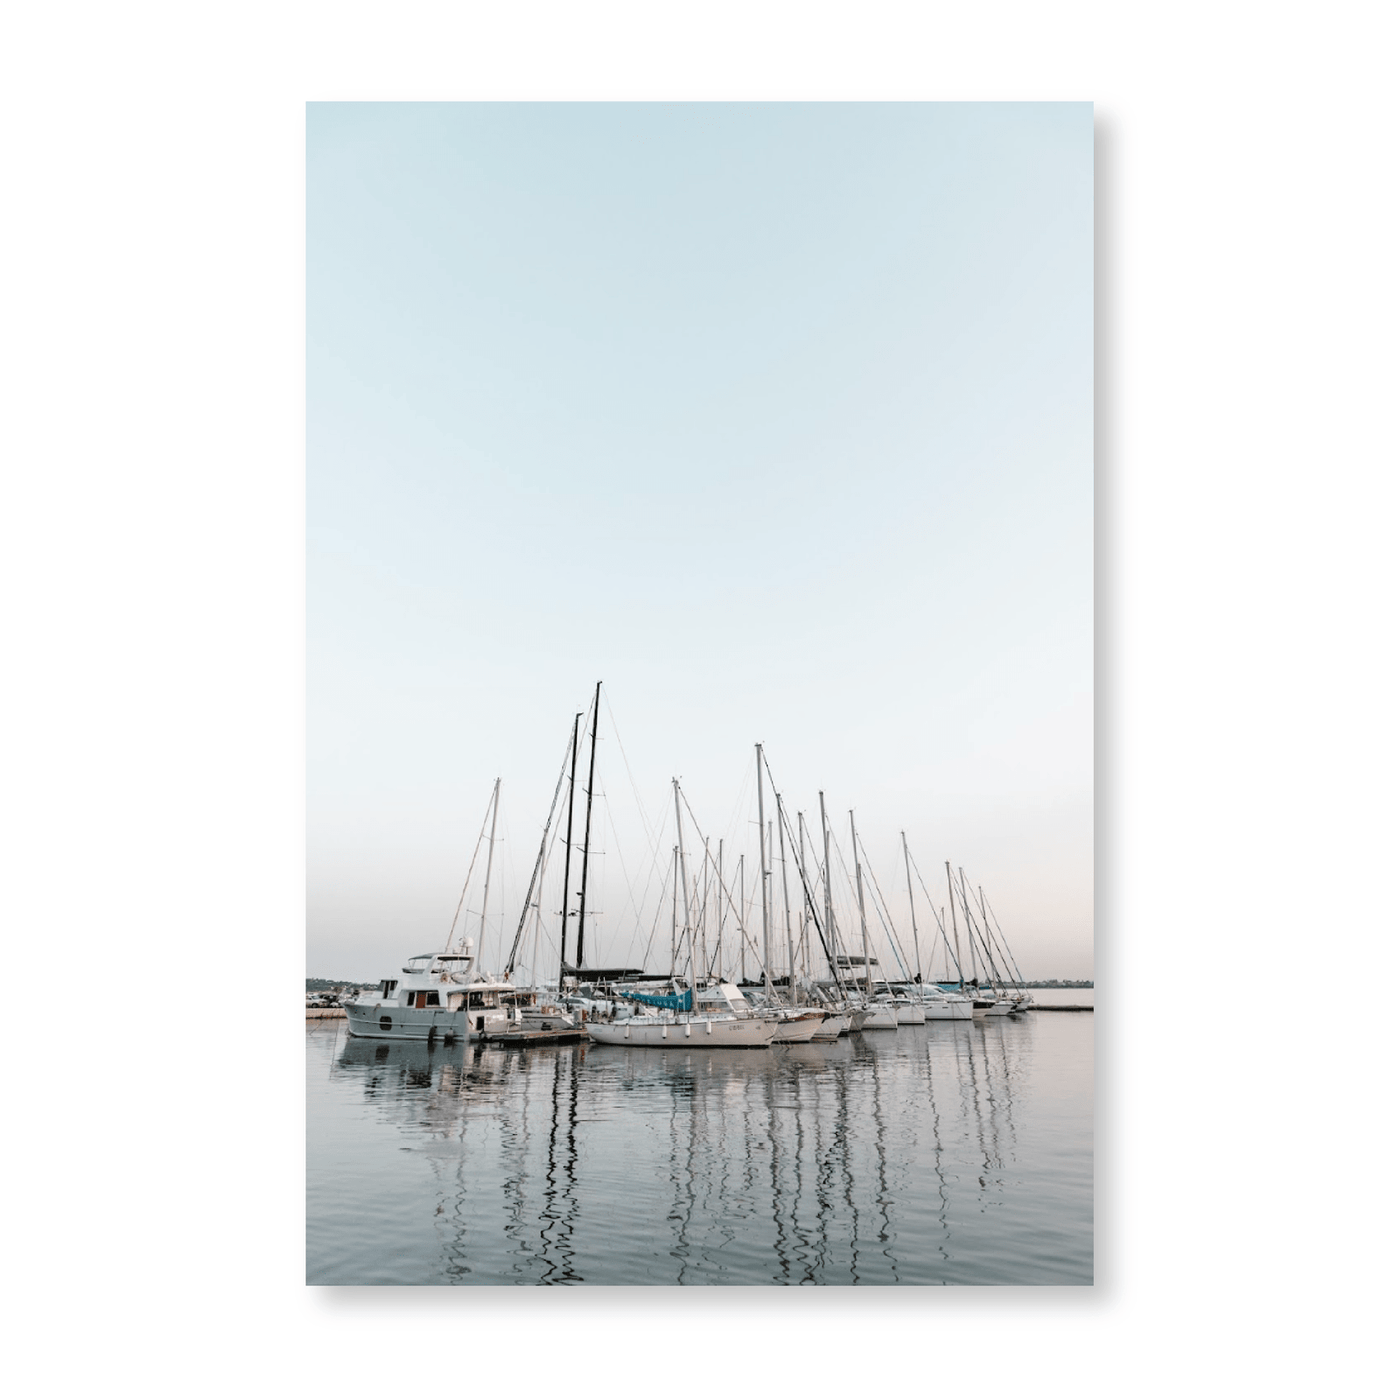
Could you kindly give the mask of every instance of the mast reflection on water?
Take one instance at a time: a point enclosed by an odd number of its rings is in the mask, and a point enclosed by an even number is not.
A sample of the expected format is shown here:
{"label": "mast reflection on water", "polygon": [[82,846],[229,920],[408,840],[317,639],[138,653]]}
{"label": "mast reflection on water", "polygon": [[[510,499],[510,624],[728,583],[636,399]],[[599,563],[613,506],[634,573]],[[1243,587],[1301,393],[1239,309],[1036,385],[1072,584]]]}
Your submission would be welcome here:
{"label": "mast reflection on water", "polygon": [[854,1284],[1087,1283],[1092,1281],[1092,1018],[1062,1016],[932,1024],[828,1043],[754,1050],[601,1046],[510,1048],[332,1040],[324,1031],[308,1030],[308,1280],[313,1283],[578,1284]]}

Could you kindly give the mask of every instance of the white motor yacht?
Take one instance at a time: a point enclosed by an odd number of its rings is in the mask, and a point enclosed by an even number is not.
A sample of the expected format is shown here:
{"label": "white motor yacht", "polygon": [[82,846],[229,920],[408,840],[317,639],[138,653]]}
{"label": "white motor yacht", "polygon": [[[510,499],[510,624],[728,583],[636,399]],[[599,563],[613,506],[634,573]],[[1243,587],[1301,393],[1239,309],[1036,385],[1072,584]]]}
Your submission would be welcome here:
{"label": "white motor yacht", "polygon": [[509,982],[486,979],[475,973],[473,943],[468,938],[459,952],[422,954],[412,958],[403,966],[400,977],[383,979],[376,990],[367,991],[345,1005],[348,1032],[353,1037],[395,1040],[448,1041],[474,1039],[519,1024],[519,1011],[510,1000],[520,992]]}

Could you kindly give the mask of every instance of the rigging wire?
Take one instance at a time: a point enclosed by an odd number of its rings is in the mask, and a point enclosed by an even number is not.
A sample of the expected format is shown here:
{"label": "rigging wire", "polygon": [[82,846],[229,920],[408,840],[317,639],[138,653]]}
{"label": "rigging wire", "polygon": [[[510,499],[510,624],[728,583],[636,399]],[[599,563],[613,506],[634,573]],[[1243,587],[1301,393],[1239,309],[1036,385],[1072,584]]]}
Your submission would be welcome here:
{"label": "rigging wire", "polygon": [[[538,913],[544,877],[544,869],[547,863],[550,831],[555,821],[555,814],[569,760],[573,739],[566,747],[563,761],[542,836],[540,849],[517,927],[510,957],[506,965],[505,976],[509,978],[514,969],[518,950],[530,907],[532,894],[537,896],[535,907]],[[537,894],[537,881],[540,889]]]}
{"label": "rigging wire", "polygon": [[985,894],[979,885],[979,894],[986,909],[987,914],[995,925],[997,933],[1000,937],[1007,957],[1016,973],[1018,980],[1023,983],[1025,979],[1014,956],[991,906],[990,901],[986,899]]}
{"label": "rigging wire", "polygon": [[[805,901],[813,926],[816,930],[833,975],[839,981],[835,961],[822,924],[816,913],[815,905],[805,872],[799,860],[798,871]],[[784,824],[790,843],[794,850],[801,850],[787,818],[786,811],[780,807]],[[764,770],[768,773],[770,784],[775,794],[780,791],[772,775],[766,752],[762,751]]]}
{"label": "rigging wire", "polygon": [[963,905],[969,928],[976,933],[984,951],[994,981],[998,980],[1004,983],[1010,980],[1004,969],[999,965],[997,960],[992,954],[988,939],[984,937],[982,929],[973,918],[970,909],[970,903],[966,888],[966,880],[964,870],[959,866],[960,887]]}
{"label": "rigging wire", "polygon": [[[494,791],[483,818],[482,828],[477,841],[462,890],[443,951],[450,949],[457,922],[460,916],[475,865],[479,856],[481,844],[485,837],[487,821],[490,815],[492,803],[497,799]],[[474,911],[468,910],[469,915]]]}
{"label": "rigging wire", "polygon": [[[634,879],[628,872],[621,853],[622,845],[611,806],[604,792],[603,797],[605,819],[617,844],[617,858],[626,885],[628,900],[632,907],[634,918],[633,930],[628,942],[627,958],[631,956],[642,929],[644,916],[641,907],[651,887],[651,876],[649,872],[646,882],[642,887],[642,897],[640,902],[636,895]],[[605,961],[599,949],[599,964]]]}
{"label": "rigging wire", "polygon": [[958,973],[958,979],[960,983],[964,980],[961,964],[950,944],[940,915],[930,896],[916,862],[910,856],[910,863],[924,893],[942,937],[945,950],[952,959]]}
{"label": "rigging wire", "polygon": [[[884,929],[904,981],[911,981],[905,960],[892,930],[893,919],[876,878],[862,839],[857,836],[860,852],[864,859],[864,872],[869,878],[877,896],[876,912]],[[880,913],[882,905],[885,913]],[[885,915],[890,915],[887,923]]]}
{"label": "rigging wire", "polygon": [[645,970],[649,963],[652,946],[657,928],[664,908],[669,882],[663,882],[658,899],[657,913],[654,918],[648,941],[641,960],[641,966]]}

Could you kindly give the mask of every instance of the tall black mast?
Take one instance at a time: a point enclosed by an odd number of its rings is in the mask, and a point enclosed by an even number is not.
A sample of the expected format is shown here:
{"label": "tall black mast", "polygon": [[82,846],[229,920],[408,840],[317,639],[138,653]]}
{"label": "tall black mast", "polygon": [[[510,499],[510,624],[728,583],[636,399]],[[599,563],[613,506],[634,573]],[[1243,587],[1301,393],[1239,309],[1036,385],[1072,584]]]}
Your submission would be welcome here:
{"label": "tall black mast", "polygon": [[562,995],[567,953],[567,931],[569,892],[569,870],[572,847],[572,823],[573,819],[579,721],[582,716],[581,712],[575,715],[571,745],[568,810],[566,829],[566,846],[564,874],[561,938],[561,961],[559,979],[559,988]]}
{"label": "tall black mast", "polygon": [[588,872],[589,844],[593,798],[594,776],[601,681],[596,686],[593,707],[593,723],[591,739],[582,868],[577,946],[576,967],[582,969],[584,957],[584,931],[586,911],[586,892]]}

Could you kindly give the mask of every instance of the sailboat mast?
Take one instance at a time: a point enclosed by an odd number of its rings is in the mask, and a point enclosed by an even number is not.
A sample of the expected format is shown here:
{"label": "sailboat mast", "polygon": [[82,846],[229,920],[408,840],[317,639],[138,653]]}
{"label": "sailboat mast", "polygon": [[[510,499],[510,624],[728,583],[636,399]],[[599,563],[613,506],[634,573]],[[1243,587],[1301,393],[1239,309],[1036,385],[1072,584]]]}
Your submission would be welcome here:
{"label": "sailboat mast", "polygon": [[[767,951],[765,947],[764,983],[765,981],[766,994],[770,1001],[772,997],[772,982]],[[769,859],[772,860],[773,844],[773,823],[771,818],[768,823],[768,842],[767,846]],[[776,909],[770,911],[770,918],[775,919],[776,915]],[[771,870],[767,876],[771,881]],[[765,945],[769,942],[765,936]]]}
{"label": "sailboat mast", "polygon": [[1010,970],[1005,952],[998,944],[993,934],[987,915],[985,899],[981,886],[977,886],[983,934],[1000,963],[1004,983],[1010,980]]}
{"label": "sailboat mast", "polygon": [[862,954],[864,961],[866,992],[868,997],[874,993],[870,968],[869,945],[866,915],[863,897],[863,876],[853,810],[849,810],[849,814],[856,872],[856,882],[862,941]]}
{"label": "sailboat mast", "polygon": [[799,943],[803,960],[804,976],[810,980],[811,970],[810,948],[808,929],[809,923],[808,892],[809,888],[805,864],[805,847],[806,837],[804,813],[799,812],[798,817],[799,851],[799,874],[803,885],[804,893],[801,922],[799,932]]}
{"label": "sailboat mast", "polygon": [[569,877],[572,849],[572,832],[576,779],[579,720],[583,717],[581,712],[575,715],[571,745],[568,809],[567,815],[562,910],[561,943],[561,954],[559,978],[559,991],[562,996],[567,958],[567,947],[569,891]]}
{"label": "sailboat mast", "polygon": [[[998,960],[985,928],[976,929],[978,940],[983,950],[984,962],[988,969],[988,976],[995,986],[999,983],[1003,985],[1008,979]],[[969,926],[970,942],[975,921],[972,917],[965,873],[960,866],[960,879],[962,887],[965,913]]]}
{"label": "sailboat mast", "polygon": [[775,793],[778,815],[778,836],[784,907],[784,916],[785,932],[788,951],[788,999],[790,1005],[796,1006],[795,979],[795,952],[791,927],[788,882],[786,867],[786,846],[784,834],[784,819],[780,794]]}
{"label": "sailboat mast", "polygon": [[677,946],[677,914],[679,895],[678,847],[673,849],[673,902],[671,936],[671,953],[670,974],[674,979],[676,968]]}
{"label": "sailboat mast", "polygon": [[[977,970],[976,934],[967,895],[965,875],[960,866],[960,887],[969,945],[969,954],[974,973],[974,980],[980,981]],[[986,980],[991,981],[995,975],[995,970],[988,965],[988,957],[984,946],[982,961],[984,965],[983,974]]]}
{"label": "sailboat mast", "polygon": [[911,912],[911,920],[916,957],[916,983],[922,984],[921,964],[917,931],[917,922],[912,891],[912,881],[906,835],[901,830],[901,839],[906,869],[906,879]]}
{"label": "sailboat mast", "polygon": [[681,817],[679,783],[673,777],[673,785],[678,843],[677,853],[683,890],[684,932],[687,941],[690,965],[691,999],[692,1011],[696,1003],[696,965],[692,922],[690,916],[689,886],[684,854],[684,838]]}
{"label": "sailboat mast", "polygon": [[723,838],[719,838],[716,871],[717,893],[716,897],[717,909],[716,938],[716,962],[722,981],[724,969],[722,937],[726,912],[726,891],[723,880]]}
{"label": "sailboat mast", "polygon": [[[539,851],[516,932],[510,956],[504,974],[505,980],[510,980],[514,970],[526,922],[532,905],[535,911],[534,948],[531,957],[532,971],[537,967],[538,941],[542,920],[541,908],[542,900],[542,878],[546,863],[549,839],[553,826],[558,800],[568,766],[567,751],[560,771],[542,836]],[[536,897],[537,885],[540,886],[541,898]]]}
{"label": "sailboat mast", "polygon": [[491,831],[489,842],[483,897],[483,906],[480,927],[478,960],[483,955],[485,946],[486,923],[491,873],[492,869],[501,780],[498,776],[493,789]]}
{"label": "sailboat mast", "polygon": [[577,939],[576,967],[582,969],[584,962],[584,938],[586,915],[586,897],[589,863],[589,844],[591,829],[591,817],[593,804],[597,738],[601,684],[599,680],[595,689],[587,796],[578,928]]}
{"label": "sailboat mast", "polygon": [[986,901],[980,885],[979,888],[979,897],[982,902],[985,914],[995,926],[1003,948],[1016,974],[1017,980],[1024,984],[1024,976],[1021,971],[1007,940],[994,913]]}
{"label": "sailboat mast", "polygon": [[969,946],[969,958],[975,984],[980,985],[984,978],[984,974],[979,972],[977,951],[969,908],[967,902],[965,884],[960,867],[960,879],[958,890],[964,913],[964,924]]}
{"label": "sailboat mast", "polygon": [[772,994],[770,967],[770,933],[769,920],[767,850],[765,846],[765,833],[763,799],[763,762],[762,743],[755,745],[757,774],[760,859],[759,881],[762,918],[762,943],[763,977],[766,997],[771,1004]]}
{"label": "sailboat mast", "polygon": [[830,887],[830,852],[829,831],[824,802],[824,792],[819,792],[819,804],[823,841],[823,879],[824,907],[829,938],[828,956],[832,961],[832,971],[836,981],[837,989],[844,999],[845,993],[836,951],[837,946]]}
{"label": "sailboat mast", "polygon": [[700,964],[708,977],[711,964],[708,949],[707,934],[707,925],[709,913],[709,883],[711,864],[709,848],[709,837],[703,840],[704,852],[702,863],[702,870],[697,882],[697,917]]}
{"label": "sailboat mast", "polygon": [[[956,921],[956,905],[951,877],[951,861],[945,861],[945,869],[947,876],[950,903],[949,908],[954,935],[955,961],[958,965],[960,986],[962,982],[961,954]],[[974,981],[975,979],[975,966],[974,968]]]}
{"label": "sailboat mast", "polygon": [[740,963],[740,981],[741,985],[746,979],[746,968],[745,947],[746,939],[744,893],[744,856],[741,851],[738,863],[738,890],[739,894],[738,907]]}

